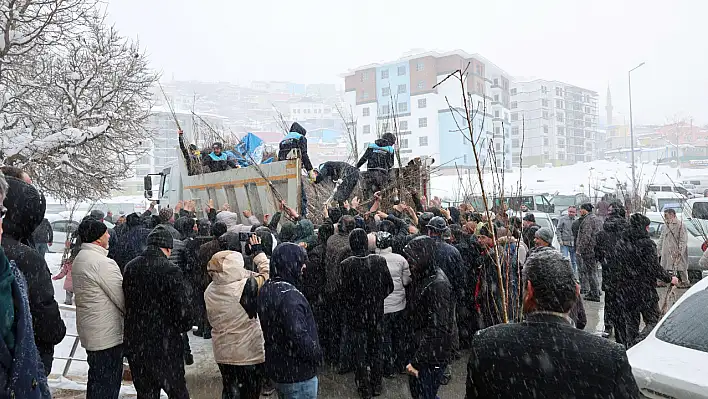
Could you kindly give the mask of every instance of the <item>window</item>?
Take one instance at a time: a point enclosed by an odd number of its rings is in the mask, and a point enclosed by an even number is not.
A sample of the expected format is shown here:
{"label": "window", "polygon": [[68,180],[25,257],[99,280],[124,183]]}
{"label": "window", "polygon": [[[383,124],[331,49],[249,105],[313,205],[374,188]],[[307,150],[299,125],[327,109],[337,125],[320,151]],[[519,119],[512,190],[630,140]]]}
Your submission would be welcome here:
{"label": "window", "polygon": [[558,126],[557,129],[557,133],[561,135],[564,135],[565,134],[565,130],[564,127],[560,126]]}
{"label": "window", "polygon": [[418,120],[419,124],[419,128],[427,127],[427,118],[423,117],[425,118],[419,118]]}
{"label": "window", "polygon": [[513,135],[518,135],[519,133],[519,127],[514,126],[513,128],[512,126],[511,133]]}
{"label": "window", "polygon": [[380,114],[384,115],[388,115],[389,113],[389,108],[388,104],[381,106],[380,110]]}
{"label": "window", "polygon": [[366,117],[369,116],[370,116],[370,111],[369,107],[364,107],[366,108],[363,108],[362,112],[362,116]]}
{"label": "window", "polygon": [[424,63],[420,62],[416,64],[416,71],[423,71],[424,69]]}
{"label": "window", "polygon": [[475,66],[475,70],[476,74],[481,75],[481,69],[479,64],[476,64]]}
{"label": "window", "polygon": [[371,132],[370,125],[364,125],[363,127],[362,134],[370,134]]}
{"label": "window", "polygon": [[494,95],[494,100],[495,102],[499,102],[499,95],[497,94]]}
{"label": "window", "polygon": [[542,85],[541,88],[541,92],[542,94],[546,94],[548,92],[548,88],[547,87]]}
{"label": "window", "polygon": [[543,119],[547,119],[549,118],[549,114],[547,110],[546,112],[545,109],[542,114]]}
{"label": "window", "polygon": [[547,99],[542,99],[542,106],[544,107],[548,107],[549,102],[548,101]]}
{"label": "window", "polygon": [[544,138],[543,140],[543,144],[544,146],[548,146],[549,145],[549,141],[548,138]]}
{"label": "window", "polygon": [[511,104],[511,109],[516,109],[518,107],[518,103],[516,101],[512,101]]}
{"label": "window", "polygon": [[516,88],[512,88],[511,91],[511,95],[515,95],[517,94],[517,90]]}
{"label": "window", "polygon": [[543,130],[544,134],[547,134],[549,130],[548,125],[543,125]]}
{"label": "window", "polygon": [[512,113],[511,116],[511,121],[518,121],[518,113]]}
{"label": "window", "polygon": [[512,147],[518,148],[519,146],[519,139],[512,139]]}
{"label": "window", "polygon": [[558,138],[557,141],[557,145],[560,147],[564,147],[565,145],[565,140],[562,138]]}
{"label": "window", "polygon": [[423,136],[419,137],[419,146],[428,146],[428,137],[426,136]]}
{"label": "window", "polygon": [[563,96],[563,91],[562,87],[557,87],[555,88],[556,96]]}
{"label": "window", "polygon": [[367,81],[368,79],[368,71],[365,71],[361,73],[361,82]]}
{"label": "window", "polygon": [[364,91],[362,95],[363,99],[368,99],[369,97],[369,95],[367,91]]}
{"label": "window", "polygon": [[399,130],[402,131],[407,131],[408,129],[408,121],[400,121],[399,124]]}
{"label": "window", "polygon": [[404,84],[400,85],[398,85],[398,88],[397,93],[400,94],[405,94],[407,92],[406,85]]}
{"label": "window", "polygon": [[560,100],[556,99],[555,102],[555,107],[558,108],[564,108],[564,104],[563,100]]}
{"label": "window", "polygon": [[496,86],[498,86],[499,82],[498,84],[498,78],[496,78],[493,80],[493,84]]}
{"label": "window", "polygon": [[497,109],[494,113],[494,115],[497,119],[500,115],[500,114],[498,110]]}
{"label": "window", "polygon": [[425,85],[424,81],[419,81],[417,85],[417,88],[420,89],[424,89]]}
{"label": "window", "polygon": [[565,153],[558,153],[558,159],[561,160],[565,160]]}
{"label": "window", "polygon": [[398,76],[401,76],[406,74],[406,67],[404,66],[399,66],[397,69]]}
{"label": "window", "polygon": [[556,114],[556,117],[557,121],[562,122],[564,121],[564,117],[563,113],[560,113],[560,112]]}
{"label": "window", "polygon": [[500,127],[494,127],[494,133],[495,135],[499,135],[501,132]]}
{"label": "window", "polygon": [[387,69],[383,69],[385,70],[381,70],[381,79],[388,79],[389,77],[389,70]]}
{"label": "window", "polygon": [[390,89],[389,87],[386,87],[382,88],[382,96],[385,97],[389,97],[390,95]]}
{"label": "window", "polygon": [[427,106],[427,99],[423,98],[424,99],[418,99],[418,108],[426,108]]}
{"label": "window", "polygon": [[399,142],[399,148],[402,149],[407,149],[408,147],[408,139],[401,139]]}
{"label": "window", "polygon": [[496,146],[496,151],[501,151],[501,143],[498,143],[497,141]]}
{"label": "window", "polygon": [[399,102],[397,108],[399,113],[400,112],[407,112],[408,110],[408,106],[407,102]]}

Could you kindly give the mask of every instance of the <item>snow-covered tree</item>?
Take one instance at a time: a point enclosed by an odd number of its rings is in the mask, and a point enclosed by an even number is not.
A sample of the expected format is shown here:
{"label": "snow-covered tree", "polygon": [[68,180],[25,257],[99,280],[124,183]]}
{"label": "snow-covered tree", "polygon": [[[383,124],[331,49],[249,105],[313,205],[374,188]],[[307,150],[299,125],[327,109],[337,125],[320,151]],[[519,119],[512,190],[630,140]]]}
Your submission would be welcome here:
{"label": "snow-covered tree", "polygon": [[[112,27],[107,25],[92,1],[35,0],[19,1],[0,0],[0,25],[4,26],[5,43],[0,54],[0,160],[4,164],[18,166],[28,171],[45,191],[55,197],[70,200],[96,199],[109,195],[112,190],[119,188],[119,182],[130,176],[131,166],[144,152],[140,145],[152,135],[146,128],[150,111],[151,87],[159,77],[148,66],[148,60],[137,43],[123,37]],[[19,3],[31,3],[24,12],[35,16],[42,15],[43,23],[29,17],[22,19],[16,18],[14,23],[4,22],[17,13]],[[53,16],[42,14],[48,10],[55,10]],[[63,7],[70,3],[73,8],[68,10]],[[26,33],[37,32],[33,38]]]}

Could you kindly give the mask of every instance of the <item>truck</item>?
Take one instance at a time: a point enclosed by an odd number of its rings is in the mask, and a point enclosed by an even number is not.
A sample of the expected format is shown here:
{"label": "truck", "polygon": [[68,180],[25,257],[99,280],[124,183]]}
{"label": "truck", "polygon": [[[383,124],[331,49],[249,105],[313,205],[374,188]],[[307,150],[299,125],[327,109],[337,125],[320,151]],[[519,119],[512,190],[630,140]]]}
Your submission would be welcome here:
{"label": "truck", "polygon": [[[229,204],[231,211],[241,215],[247,209],[261,221],[266,214],[272,215],[279,211],[281,198],[291,208],[302,214],[301,197],[304,184],[306,191],[322,194],[315,196],[308,193],[308,218],[319,224],[322,218],[322,203],[317,203],[316,199],[325,200],[329,198],[334,186],[319,185],[313,186],[302,175],[302,163],[295,150],[290,153],[287,160],[215,172],[189,175],[182,152],[177,150],[178,159],[164,168],[161,172],[144,175],[144,190],[145,198],[156,203],[158,207],[173,207],[180,201],[194,200],[198,213],[212,200],[215,209],[219,209],[225,204]],[[404,168],[391,170],[391,186],[383,193],[385,207],[394,197],[412,203],[410,196],[414,192],[427,197],[429,191],[430,179],[429,165],[418,157],[408,163]],[[364,181],[367,172],[363,172],[359,181]],[[354,194],[361,198],[361,190],[357,189]]]}

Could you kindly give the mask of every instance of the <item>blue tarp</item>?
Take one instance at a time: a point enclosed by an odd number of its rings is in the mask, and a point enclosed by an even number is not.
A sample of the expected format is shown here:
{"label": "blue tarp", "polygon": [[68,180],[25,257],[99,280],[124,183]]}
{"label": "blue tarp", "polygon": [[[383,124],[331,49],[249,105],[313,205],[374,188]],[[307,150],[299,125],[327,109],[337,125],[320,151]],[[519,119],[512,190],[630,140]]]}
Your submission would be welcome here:
{"label": "blue tarp", "polygon": [[248,166],[253,163],[258,164],[264,164],[272,162],[273,158],[269,158],[263,161],[263,155],[265,148],[265,144],[263,140],[249,131],[246,136],[244,136],[240,143],[235,146],[234,153],[236,160],[242,167]]}

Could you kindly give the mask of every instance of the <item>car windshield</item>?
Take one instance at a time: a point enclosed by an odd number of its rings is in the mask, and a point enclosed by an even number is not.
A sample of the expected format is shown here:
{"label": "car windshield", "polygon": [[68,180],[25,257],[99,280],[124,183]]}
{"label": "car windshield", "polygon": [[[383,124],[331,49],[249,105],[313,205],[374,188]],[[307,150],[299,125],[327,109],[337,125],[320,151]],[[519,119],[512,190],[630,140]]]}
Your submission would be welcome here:
{"label": "car windshield", "polygon": [[561,209],[566,208],[570,206],[576,205],[576,197],[574,196],[559,195],[552,198],[551,203],[555,206],[558,211],[559,207]]}
{"label": "car windshield", "polygon": [[542,228],[544,227],[552,229],[551,222],[549,219],[544,216],[540,216],[536,215],[536,224],[537,224]]}
{"label": "car windshield", "polygon": [[685,222],[684,223],[688,232],[696,237],[708,237],[708,220],[698,219],[692,218]]}
{"label": "car windshield", "polygon": [[705,289],[692,295],[684,300],[679,306],[674,309],[660,326],[656,332],[656,336],[659,340],[679,346],[704,352],[708,352],[708,322],[705,317],[705,310],[708,305],[708,290]]}

